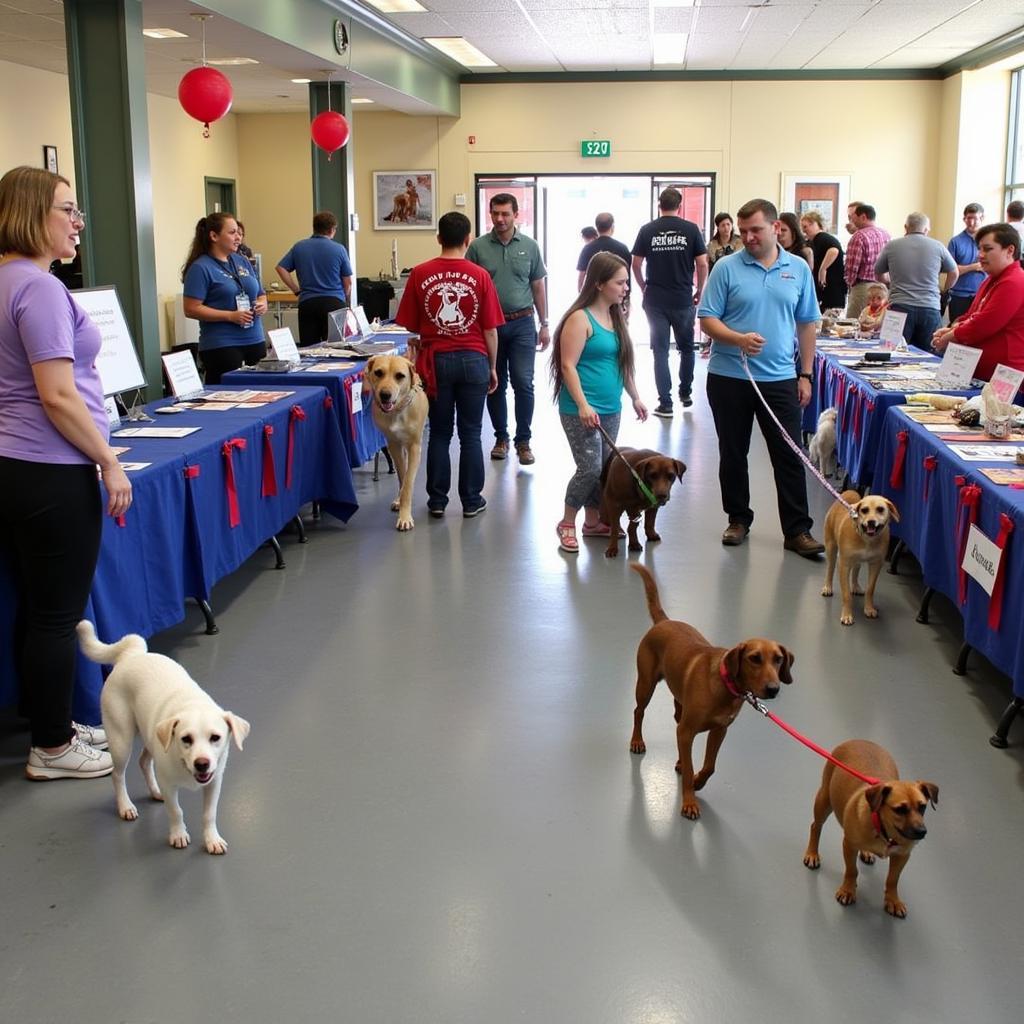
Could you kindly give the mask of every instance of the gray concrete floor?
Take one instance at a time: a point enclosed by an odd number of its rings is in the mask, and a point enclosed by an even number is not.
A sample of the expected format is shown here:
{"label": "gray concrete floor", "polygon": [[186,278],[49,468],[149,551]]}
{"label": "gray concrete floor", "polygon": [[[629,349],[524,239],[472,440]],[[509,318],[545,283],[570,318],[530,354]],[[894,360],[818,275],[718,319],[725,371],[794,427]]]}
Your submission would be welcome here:
{"label": "gray concrete floor", "polygon": [[[647,713],[647,755],[629,755],[635,648],[649,623],[639,580],[591,539],[576,558],[558,552],[554,529],[570,469],[567,447],[547,397],[538,402],[535,468],[489,464],[484,516],[430,521],[419,489],[415,532],[398,535],[389,510],[395,478],[372,483],[369,467],[356,473],[360,510],[347,528],[326,519],[303,548],[287,539],[285,572],[263,551],[215,591],[221,635],[206,638],[198,611],[151,646],[180,660],[217,700],[253,722],[248,744],[231,758],[219,820],[232,849],[222,858],[167,847],[165,813],[147,799],[137,769],[128,778],[143,817],[132,825],[117,819],[109,781],[29,784],[20,777],[28,738],[5,719],[0,747],[0,1020],[26,1022],[280,1021],[673,1024],[677,1022],[1001,1022],[1021,1019],[1020,886],[1024,726],[1005,752],[987,744],[1010,684],[978,659],[965,679],[951,674],[960,623],[954,607],[937,599],[931,628],[913,622],[922,587],[909,560],[901,577],[882,576],[879,620],[840,627],[837,603],[819,597],[823,568],[784,551],[762,443],[753,448],[756,524],[745,547],[722,549],[715,437],[703,390],[704,363],[694,408],[670,422],[624,423],[622,443],[663,449],[690,467],[659,523],[665,539],[639,556],[657,575],[666,609],[724,645],[758,633],[776,636],[796,653],[795,682],[775,705],[778,713],[828,747],[849,737],[870,737],[892,751],[905,775],[931,779],[941,786],[940,805],[902,880],[911,916],[898,922],[881,910],[884,864],[864,869],[857,906],[844,910],[832,897],[842,871],[839,828],[826,825],[819,873],[800,863],[822,762],[767,721],[745,709],[728,735],[698,824],[680,818],[671,701],[662,686]],[[185,794],[186,819],[198,833],[200,800]],[[647,349],[640,349],[645,391],[654,406]],[[812,483],[812,508],[819,524],[828,502]]]}

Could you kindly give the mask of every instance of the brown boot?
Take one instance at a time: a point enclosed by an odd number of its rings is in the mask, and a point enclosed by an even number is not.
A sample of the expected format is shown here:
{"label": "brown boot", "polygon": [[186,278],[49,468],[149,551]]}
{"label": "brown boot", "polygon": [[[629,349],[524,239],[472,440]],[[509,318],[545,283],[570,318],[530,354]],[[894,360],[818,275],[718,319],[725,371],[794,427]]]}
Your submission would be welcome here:
{"label": "brown boot", "polygon": [[491,460],[506,460],[509,450],[509,441],[506,439],[498,439],[495,443],[490,453]]}
{"label": "brown boot", "polygon": [[529,444],[520,444],[516,446],[519,462],[524,465],[532,465],[536,461]]}
{"label": "brown boot", "polygon": [[745,524],[737,522],[731,522],[722,535],[722,544],[726,546],[739,546],[745,541],[750,529]]}
{"label": "brown boot", "polygon": [[808,532],[804,532],[792,537],[786,538],[784,542],[784,548],[808,559],[815,559],[826,550],[823,544],[819,542]]}

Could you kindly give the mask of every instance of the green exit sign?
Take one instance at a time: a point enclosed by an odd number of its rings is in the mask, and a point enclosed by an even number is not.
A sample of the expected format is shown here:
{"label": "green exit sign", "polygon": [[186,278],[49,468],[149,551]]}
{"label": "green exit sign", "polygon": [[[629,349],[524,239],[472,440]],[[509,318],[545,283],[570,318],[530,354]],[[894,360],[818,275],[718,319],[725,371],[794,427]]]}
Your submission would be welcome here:
{"label": "green exit sign", "polygon": [[610,157],[611,153],[611,144],[610,140],[583,140],[581,143],[581,156],[585,158],[592,157]]}

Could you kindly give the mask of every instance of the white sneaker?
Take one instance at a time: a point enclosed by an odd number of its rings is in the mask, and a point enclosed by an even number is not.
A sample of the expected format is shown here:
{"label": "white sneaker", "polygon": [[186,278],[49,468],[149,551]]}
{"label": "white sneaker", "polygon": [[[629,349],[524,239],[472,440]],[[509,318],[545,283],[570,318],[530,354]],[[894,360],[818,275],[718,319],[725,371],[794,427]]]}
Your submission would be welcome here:
{"label": "white sneaker", "polygon": [[72,726],[81,741],[87,745],[99,750],[106,750],[108,747],[107,737],[102,725],[84,725],[73,721]]}
{"label": "white sneaker", "polygon": [[48,780],[66,778],[95,778],[109,775],[113,768],[112,758],[107,752],[98,750],[88,745],[76,736],[65,750],[58,754],[48,754],[38,747],[32,747],[25,770],[26,777],[33,780]]}

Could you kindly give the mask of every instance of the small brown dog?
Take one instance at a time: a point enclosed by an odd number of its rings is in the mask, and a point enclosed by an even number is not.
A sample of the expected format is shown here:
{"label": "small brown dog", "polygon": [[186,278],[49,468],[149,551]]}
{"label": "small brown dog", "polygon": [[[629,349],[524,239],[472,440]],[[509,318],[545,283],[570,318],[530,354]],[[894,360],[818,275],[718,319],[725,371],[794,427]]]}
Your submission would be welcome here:
{"label": "small brown dog", "polygon": [[618,555],[619,526],[622,513],[626,513],[629,520],[628,533],[628,550],[636,552],[643,550],[638,538],[639,516],[643,513],[646,539],[650,542],[659,541],[661,536],[654,530],[658,509],[668,502],[672,485],[687,471],[684,463],[648,449],[637,450],[626,447],[619,450],[653,494],[657,503],[652,507],[623,462],[613,453],[603,466],[601,477],[600,519],[611,527],[606,557],[612,558]]}
{"label": "small brown dog", "polygon": [[939,788],[932,782],[900,780],[896,763],[889,753],[875,743],[865,740],[848,740],[831,751],[837,759],[869,777],[881,779],[875,784],[869,785],[829,762],[824,768],[821,785],[814,799],[813,820],[803,862],[811,870],[820,868],[819,845],[821,828],[832,812],[843,830],[844,879],[834,896],[841,905],[848,906],[856,901],[858,854],[865,863],[874,863],[875,856],[890,859],[890,865],[884,892],[884,908],[888,914],[900,918],[907,916],[907,907],[899,898],[896,885],[916,844],[928,833],[923,821],[927,805],[937,806]]}
{"label": "small brown dog", "polygon": [[387,446],[397,471],[399,483],[399,497],[390,507],[398,513],[396,527],[400,532],[414,529],[414,521],[411,508],[414,483],[421,456],[422,438],[429,403],[413,365],[407,357],[394,355],[378,355],[367,361],[363,380],[372,392],[372,414],[375,423],[387,439]]}
{"label": "small brown dog", "polygon": [[[841,624],[853,624],[853,595],[864,595],[864,613],[867,618],[877,618],[878,612],[873,600],[876,583],[888,550],[890,534],[889,522],[899,522],[898,510],[890,500],[880,495],[865,495],[862,499],[855,490],[847,490],[841,496],[856,510],[857,518],[853,520],[848,509],[838,500],[830,507],[825,520],[824,539],[827,561],[822,596],[829,597],[833,595],[833,578],[838,553],[839,582],[842,595]],[[868,578],[865,591],[860,589],[858,577],[861,564],[868,565]]]}
{"label": "small brown dog", "polygon": [[[700,818],[700,806],[695,794],[704,786],[715,770],[716,758],[727,731],[745,702],[729,692],[721,674],[723,668],[738,691],[748,690],[760,698],[771,699],[779,693],[780,683],[790,684],[794,656],[777,641],[752,637],[730,649],[712,646],[696,629],[686,623],[669,619],[661,606],[657,586],[649,571],[639,564],[629,566],[643,578],[649,612],[654,623],[640,642],[637,653],[636,705],[630,751],[640,755],[647,750],[641,733],[644,714],[659,680],[664,679],[674,698],[678,753],[676,771],[682,776],[683,790],[681,814],[692,821]],[[696,774],[693,770],[692,745],[698,733],[708,732],[703,768]]]}

